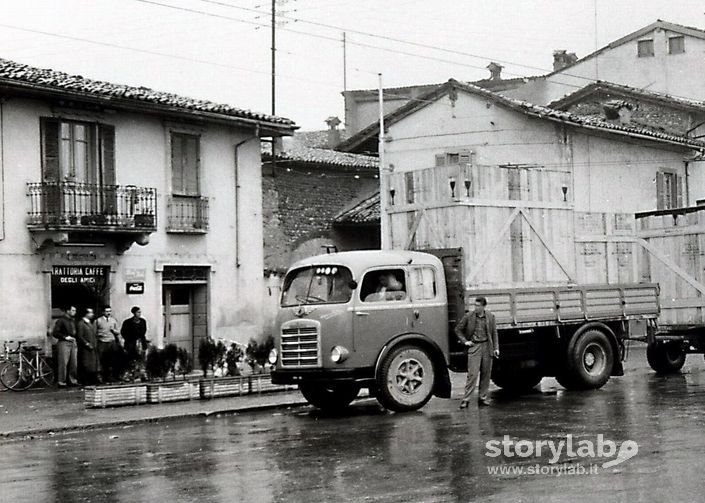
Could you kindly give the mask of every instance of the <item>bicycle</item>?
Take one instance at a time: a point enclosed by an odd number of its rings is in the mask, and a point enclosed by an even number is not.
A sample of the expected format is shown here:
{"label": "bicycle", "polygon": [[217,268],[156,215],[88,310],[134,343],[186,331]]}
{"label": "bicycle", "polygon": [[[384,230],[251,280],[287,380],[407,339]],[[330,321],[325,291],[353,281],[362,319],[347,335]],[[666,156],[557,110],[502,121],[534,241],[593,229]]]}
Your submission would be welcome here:
{"label": "bicycle", "polygon": [[[1,373],[5,366],[11,362],[18,362],[19,349],[21,345],[24,341],[5,340],[3,343],[2,351],[0,354],[0,371]],[[16,343],[17,341],[17,346],[13,350],[12,345]],[[0,387],[0,391],[5,391],[5,387]]]}
{"label": "bicycle", "polygon": [[41,348],[37,346],[25,346],[25,341],[19,341],[17,350],[18,356],[17,362],[8,359],[0,372],[0,382],[8,389],[14,391],[24,391],[40,380],[47,386],[53,386],[55,380],[55,376],[53,368],[41,353]]}

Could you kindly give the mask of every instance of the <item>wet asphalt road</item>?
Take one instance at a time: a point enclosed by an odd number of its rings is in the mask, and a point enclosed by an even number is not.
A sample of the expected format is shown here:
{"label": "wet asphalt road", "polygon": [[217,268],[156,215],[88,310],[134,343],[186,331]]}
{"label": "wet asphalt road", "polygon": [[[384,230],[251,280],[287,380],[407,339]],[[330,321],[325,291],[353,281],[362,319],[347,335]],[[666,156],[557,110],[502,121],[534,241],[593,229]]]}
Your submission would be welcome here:
{"label": "wet asphalt road", "polygon": [[[647,368],[642,350],[632,353],[625,377],[612,379],[601,391],[565,393],[551,378],[543,381],[540,392],[515,398],[494,391],[492,408],[457,410],[458,401],[433,399],[422,411],[406,414],[388,414],[369,400],[357,404],[343,415],[325,415],[307,408],[277,412],[271,411],[62,435],[51,438],[0,443],[0,501],[5,502],[214,502],[271,502],[386,501],[423,502],[448,501],[704,501],[705,497],[705,368],[701,355],[689,356],[684,374],[660,378]],[[598,433],[618,444],[628,439],[638,443],[639,454],[617,466],[598,469],[598,474],[489,474],[488,468],[526,469],[536,465],[549,466],[548,457],[486,457],[486,441],[510,436],[515,440],[562,440],[570,433],[575,440],[595,440]],[[569,458],[564,451],[556,466],[574,467],[605,462],[608,458]]]}

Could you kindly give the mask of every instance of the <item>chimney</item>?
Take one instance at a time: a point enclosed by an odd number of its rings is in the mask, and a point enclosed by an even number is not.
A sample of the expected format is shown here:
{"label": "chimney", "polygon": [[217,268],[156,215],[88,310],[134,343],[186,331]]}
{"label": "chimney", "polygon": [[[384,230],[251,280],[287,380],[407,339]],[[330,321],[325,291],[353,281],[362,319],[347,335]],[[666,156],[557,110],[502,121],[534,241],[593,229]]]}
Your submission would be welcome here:
{"label": "chimney", "polygon": [[501,80],[501,72],[503,68],[503,66],[495,62],[491,62],[486,68],[490,71],[490,80]]}
{"label": "chimney", "polygon": [[337,127],[343,122],[336,116],[330,116],[325,121],[328,126],[327,137],[327,144],[328,148],[333,149],[340,143],[341,139],[341,134]]}
{"label": "chimney", "polygon": [[569,53],[565,50],[553,50],[553,70],[558,71],[563,69],[575,63],[578,59],[576,53]]}

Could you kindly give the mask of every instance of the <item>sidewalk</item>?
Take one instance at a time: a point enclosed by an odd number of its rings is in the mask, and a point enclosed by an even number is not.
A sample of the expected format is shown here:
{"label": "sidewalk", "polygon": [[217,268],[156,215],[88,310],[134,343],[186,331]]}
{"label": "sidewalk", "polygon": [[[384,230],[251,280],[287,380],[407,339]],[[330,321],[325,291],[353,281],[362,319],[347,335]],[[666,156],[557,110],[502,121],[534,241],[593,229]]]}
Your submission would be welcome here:
{"label": "sidewalk", "polygon": [[142,422],[154,422],[165,419],[200,416],[277,408],[303,406],[306,402],[298,391],[273,392],[207,400],[198,400],[149,405],[131,406],[101,409],[85,409],[83,403],[83,391],[79,388],[63,390],[38,389],[21,392],[4,391],[0,393],[0,442],[10,438],[31,438],[60,432],[75,431],[92,428],[102,428]]}

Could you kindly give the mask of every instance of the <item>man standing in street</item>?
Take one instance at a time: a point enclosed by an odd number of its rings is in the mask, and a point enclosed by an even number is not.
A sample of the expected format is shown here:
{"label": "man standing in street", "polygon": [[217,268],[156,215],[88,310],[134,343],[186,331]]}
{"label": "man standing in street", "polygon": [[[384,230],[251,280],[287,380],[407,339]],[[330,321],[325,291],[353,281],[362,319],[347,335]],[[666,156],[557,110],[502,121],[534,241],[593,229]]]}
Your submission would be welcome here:
{"label": "man standing in street", "polygon": [[77,385],[77,349],[75,335],[76,337],[76,325],[74,319],[76,312],[76,306],[68,306],[65,311],[64,315],[56,321],[52,334],[58,341],[56,345],[57,349],[57,363],[58,387],[67,387],[67,369],[68,371],[68,384],[73,385]]}
{"label": "man standing in street", "polygon": [[115,375],[115,369],[117,362],[113,361],[119,348],[119,335],[118,324],[116,319],[112,317],[112,311],[111,306],[107,305],[103,309],[103,313],[96,321],[97,352],[101,371],[99,378],[106,382],[114,381]]}
{"label": "man standing in street", "polygon": [[468,349],[468,371],[464,394],[460,404],[460,409],[468,407],[471,395],[475,388],[479,375],[479,395],[478,404],[483,407],[490,404],[488,395],[493,359],[499,357],[498,337],[494,315],[486,310],[487,300],[483,297],[476,297],[474,311],[467,312],[457,325],[454,332],[458,338]]}
{"label": "man standing in street", "polygon": [[76,336],[78,347],[78,369],[79,381],[84,385],[89,385],[96,384],[99,368],[97,352],[96,333],[96,328],[93,322],[94,312],[92,308],[87,308],[83,317],[78,321],[76,331]]}
{"label": "man standing in street", "polygon": [[125,320],[122,324],[120,332],[124,340],[124,348],[127,354],[128,364],[131,368],[131,371],[134,376],[136,362],[142,358],[142,353],[147,349],[148,343],[146,337],[147,326],[146,322],[141,316],[141,310],[138,306],[134,306],[131,310],[133,316]]}

